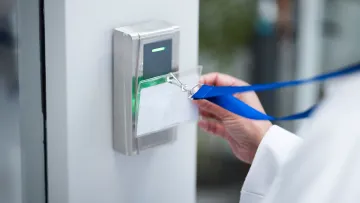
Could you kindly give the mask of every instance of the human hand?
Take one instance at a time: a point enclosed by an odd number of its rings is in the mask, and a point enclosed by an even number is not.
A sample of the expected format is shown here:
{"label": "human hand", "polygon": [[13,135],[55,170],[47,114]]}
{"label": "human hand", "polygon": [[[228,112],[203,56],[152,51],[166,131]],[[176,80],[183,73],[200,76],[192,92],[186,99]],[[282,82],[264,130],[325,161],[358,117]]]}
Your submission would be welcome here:
{"label": "human hand", "polygon": [[[207,132],[221,137],[227,140],[235,156],[246,163],[251,164],[253,160],[258,147],[264,135],[272,125],[272,123],[268,121],[262,121],[252,120],[241,117],[226,110],[221,107],[206,100],[195,100],[194,102],[198,105],[201,118],[198,124],[200,128]],[[249,84],[228,75],[217,73],[210,73],[201,77],[200,84],[204,84],[214,86],[245,86]],[[235,94],[234,96],[254,108],[264,113],[264,110],[257,96],[254,92],[246,92],[248,93]]]}

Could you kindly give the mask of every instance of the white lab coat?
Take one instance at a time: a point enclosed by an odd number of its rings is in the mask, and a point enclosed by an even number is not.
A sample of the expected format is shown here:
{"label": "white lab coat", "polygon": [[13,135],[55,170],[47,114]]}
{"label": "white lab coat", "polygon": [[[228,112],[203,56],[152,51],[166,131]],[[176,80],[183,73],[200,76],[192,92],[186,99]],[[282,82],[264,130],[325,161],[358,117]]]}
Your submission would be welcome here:
{"label": "white lab coat", "polygon": [[329,92],[315,114],[309,120],[305,121],[304,125],[297,136],[277,126],[271,127],[260,144],[256,155],[242,189],[240,203],[360,203],[360,79],[360,75],[356,74],[349,77],[345,77],[333,82]]}

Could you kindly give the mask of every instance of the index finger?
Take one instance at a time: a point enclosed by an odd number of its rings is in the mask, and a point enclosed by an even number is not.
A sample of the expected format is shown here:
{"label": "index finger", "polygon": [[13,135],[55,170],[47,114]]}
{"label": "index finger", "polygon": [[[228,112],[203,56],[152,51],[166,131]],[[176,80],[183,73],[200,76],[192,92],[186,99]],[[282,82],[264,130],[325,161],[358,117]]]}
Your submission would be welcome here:
{"label": "index finger", "polygon": [[201,76],[200,80],[200,84],[203,84],[213,86],[244,86],[248,85],[247,83],[243,81],[229,75],[219,73],[215,72],[216,73],[209,73],[202,76]]}

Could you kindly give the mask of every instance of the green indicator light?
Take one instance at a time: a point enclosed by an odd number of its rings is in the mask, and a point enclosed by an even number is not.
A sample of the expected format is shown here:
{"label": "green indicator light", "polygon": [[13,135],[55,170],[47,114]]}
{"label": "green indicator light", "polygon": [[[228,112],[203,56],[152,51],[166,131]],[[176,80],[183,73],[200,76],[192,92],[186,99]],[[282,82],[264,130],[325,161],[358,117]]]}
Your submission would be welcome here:
{"label": "green indicator light", "polygon": [[152,52],[158,52],[166,50],[165,49],[165,47],[160,47],[158,48],[152,49]]}
{"label": "green indicator light", "polygon": [[[167,77],[165,76],[163,77],[156,77],[152,79],[147,79],[146,82],[141,83],[141,86],[138,87],[141,89],[142,89],[153,86],[161,84],[167,82]],[[136,113],[138,108],[138,107],[136,106],[140,104],[136,104],[136,100],[137,98],[140,99],[138,96],[136,91],[135,90],[136,80],[134,76],[132,79],[133,86],[132,93],[132,113],[134,114]],[[138,84],[139,86],[140,82],[144,80],[143,77],[139,77],[138,80]]]}

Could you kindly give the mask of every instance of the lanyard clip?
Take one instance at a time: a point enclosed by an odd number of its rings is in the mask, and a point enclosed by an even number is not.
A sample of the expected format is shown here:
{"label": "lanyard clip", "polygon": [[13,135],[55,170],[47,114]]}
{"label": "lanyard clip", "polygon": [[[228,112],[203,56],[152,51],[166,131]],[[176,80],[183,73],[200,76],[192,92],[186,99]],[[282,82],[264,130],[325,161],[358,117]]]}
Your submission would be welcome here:
{"label": "lanyard clip", "polygon": [[196,92],[201,85],[199,84],[194,85],[193,87],[189,88],[187,84],[185,84],[178,79],[173,73],[170,73],[167,79],[167,82],[171,84],[173,84],[179,87],[179,89],[180,87],[182,92],[187,92],[188,94],[188,98],[191,99],[192,97]]}

